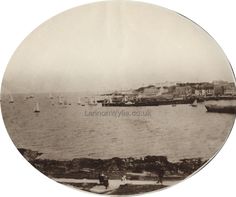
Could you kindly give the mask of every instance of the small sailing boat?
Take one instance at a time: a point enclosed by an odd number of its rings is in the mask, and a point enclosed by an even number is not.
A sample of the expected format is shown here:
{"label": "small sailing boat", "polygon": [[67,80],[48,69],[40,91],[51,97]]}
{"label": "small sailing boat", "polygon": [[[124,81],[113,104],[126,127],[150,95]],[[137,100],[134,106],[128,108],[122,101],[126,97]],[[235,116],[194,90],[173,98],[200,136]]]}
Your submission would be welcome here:
{"label": "small sailing boat", "polygon": [[49,97],[49,99],[53,99],[54,98],[52,94],[50,92]]}
{"label": "small sailing boat", "polygon": [[68,104],[67,100],[64,100],[64,105],[67,105]]}
{"label": "small sailing boat", "polygon": [[12,95],[10,95],[9,102],[10,103],[14,103],[14,100]]}
{"label": "small sailing boat", "polygon": [[122,99],[123,103],[125,103],[129,102],[128,97],[126,96]]}
{"label": "small sailing boat", "polygon": [[84,101],[83,102],[81,101],[80,105],[83,106],[85,106],[86,105]]}
{"label": "small sailing boat", "polygon": [[91,106],[97,106],[97,102],[95,96],[92,100],[92,98],[90,99],[88,104]]}
{"label": "small sailing boat", "polygon": [[37,101],[34,111],[35,113],[39,113],[40,112],[39,103]]}
{"label": "small sailing boat", "polygon": [[77,103],[79,105],[81,105],[81,100],[82,99],[78,98]]}
{"label": "small sailing boat", "polygon": [[96,106],[98,104],[97,101],[96,97],[94,97],[94,101],[93,101]]}
{"label": "small sailing boat", "polygon": [[195,101],[190,105],[193,107],[197,107],[197,100],[195,98]]}
{"label": "small sailing boat", "polygon": [[59,100],[59,105],[62,105],[63,103],[62,97],[60,95]]}

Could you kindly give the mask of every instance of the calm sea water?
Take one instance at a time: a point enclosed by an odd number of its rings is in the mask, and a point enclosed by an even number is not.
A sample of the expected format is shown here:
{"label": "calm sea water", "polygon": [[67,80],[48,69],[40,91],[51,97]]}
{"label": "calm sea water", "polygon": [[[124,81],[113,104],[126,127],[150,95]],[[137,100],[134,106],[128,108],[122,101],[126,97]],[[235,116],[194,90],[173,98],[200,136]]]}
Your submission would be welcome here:
{"label": "calm sea water", "polygon": [[[38,151],[44,153],[40,158],[45,158],[62,160],[85,157],[94,158],[133,157],[140,157],[148,155],[163,155],[168,156],[169,160],[174,161],[184,158],[201,157],[205,159],[211,158],[222,146],[229,134],[233,125],[235,119],[235,115],[227,114],[207,113],[204,104],[199,104],[197,108],[186,105],[148,107],[81,107],[76,104],[77,98],[75,95],[66,95],[71,105],[64,106],[58,105],[58,99],[49,100],[48,95],[35,95],[35,98],[24,101],[25,95],[14,95],[14,104],[9,104],[9,98],[3,95],[2,102],[2,112],[5,124],[10,136],[14,143],[18,148],[25,148]],[[36,101],[39,102],[41,111],[38,115],[33,112]]]}

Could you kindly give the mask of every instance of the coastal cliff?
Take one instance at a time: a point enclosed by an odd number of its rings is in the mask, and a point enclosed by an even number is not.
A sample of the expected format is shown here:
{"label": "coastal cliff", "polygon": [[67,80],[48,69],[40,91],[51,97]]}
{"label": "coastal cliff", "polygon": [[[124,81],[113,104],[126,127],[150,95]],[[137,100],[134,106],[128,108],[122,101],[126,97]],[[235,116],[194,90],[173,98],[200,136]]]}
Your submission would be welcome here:
{"label": "coastal cliff", "polygon": [[[140,180],[153,180],[160,170],[164,171],[164,175],[165,179],[170,179],[174,178],[183,179],[193,173],[206,163],[208,161],[204,161],[200,158],[183,159],[177,162],[169,162],[166,156],[148,156],[141,158],[135,158],[131,157],[127,158],[120,158],[116,157],[109,159],[101,159],[81,158],[77,158],[70,160],[64,160],[62,161],[58,160],[42,159],[38,158],[42,153],[35,151],[24,149],[18,149],[23,156],[37,169],[44,174],[50,177],[57,178],[67,178],[84,179],[82,178],[91,179],[97,179],[98,174],[102,172],[106,174],[112,179],[120,179],[121,175],[127,174],[127,179]],[[147,176],[141,176],[144,172]]]}

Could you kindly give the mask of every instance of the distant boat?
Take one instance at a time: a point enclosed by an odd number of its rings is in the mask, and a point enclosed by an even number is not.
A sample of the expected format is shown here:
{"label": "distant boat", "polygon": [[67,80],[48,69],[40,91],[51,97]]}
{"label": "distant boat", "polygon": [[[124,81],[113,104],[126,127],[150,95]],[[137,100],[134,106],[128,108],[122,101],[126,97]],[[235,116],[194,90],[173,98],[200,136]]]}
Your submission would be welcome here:
{"label": "distant boat", "polygon": [[236,106],[232,105],[228,105],[224,106],[213,104],[206,104],[205,106],[208,112],[211,112],[224,113],[236,114]]}
{"label": "distant boat", "polygon": [[78,98],[77,103],[79,105],[81,105],[81,100],[82,99]]}
{"label": "distant boat", "polygon": [[124,103],[127,103],[129,101],[127,97],[128,96],[126,96],[122,99]]}
{"label": "distant boat", "polygon": [[62,105],[63,103],[62,97],[59,97],[59,105]]}
{"label": "distant boat", "polygon": [[40,112],[39,103],[37,101],[34,111],[35,113],[39,113]]}
{"label": "distant boat", "polygon": [[97,102],[95,97],[90,99],[88,104],[91,106],[97,106]]}
{"label": "distant boat", "polygon": [[52,94],[49,94],[49,99],[53,99],[54,98]]}
{"label": "distant boat", "polygon": [[113,103],[111,96],[108,101],[109,104]]}
{"label": "distant boat", "polygon": [[10,95],[9,98],[9,103],[14,103],[14,100],[12,95]]}
{"label": "distant boat", "polygon": [[176,107],[176,104],[172,104],[172,107]]}
{"label": "distant boat", "polygon": [[112,98],[110,97],[106,97],[102,102],[102,106],[110,106],[110,104],[113,104]]}
{"label": "distant boat", "polygon": [[132,105],[135,104],[130,101],[129,101],[124,104],[126,105]]}
{"label": "distant boat", "polygon": [[68,104],[67,100],[64,100],[64,105],[67,105]]}
{"label": "distant boat", "polygon": [[193,107],[197,107],[197,100],[196,100],[190,105]]}

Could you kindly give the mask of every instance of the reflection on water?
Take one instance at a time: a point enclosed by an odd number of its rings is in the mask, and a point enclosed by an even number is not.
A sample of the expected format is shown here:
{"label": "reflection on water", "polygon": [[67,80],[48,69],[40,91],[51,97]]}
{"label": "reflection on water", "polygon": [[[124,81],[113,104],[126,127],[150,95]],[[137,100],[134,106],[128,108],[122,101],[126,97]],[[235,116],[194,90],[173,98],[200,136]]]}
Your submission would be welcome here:
{"label": "reflection on water", "polygon": [[[119,118],[114,116],[86,116],[85,112],[97,110],[101,112],[106,112],[114,110],[121,110],[121,108],[103,107],[98,108],[94,107],[83,107],[76,104],[78,98],[70,96],[71,105],[64,106],[57,104],[56,100],[48,99],[47,95],[36,95],[35,98],[24,101],[24,95],[14,96],[15,103],[10,105],[7,98],[2,98],[2,111],[4,120],[9,134],[16,146],[39,151],[44,153],[41,157],[46,158],[63,160],[84,157],[100,158],[123,157],[139,157],[149,155],[164,155],[168,156],[169,160],[178,160],[182,158],[201,157],[207,159],[213,156],[223,144],[227,137],[234,123],[235,115],[229,114],[207,113],[204,104],[199,104],[197,108],[187,105],[148,107],[121,107],[125,112],[141,111],[149,111],[151,116],[120,116]],[[42,111],[38,114],[33,113],[36,100],[40,103],[40,109]]]}

